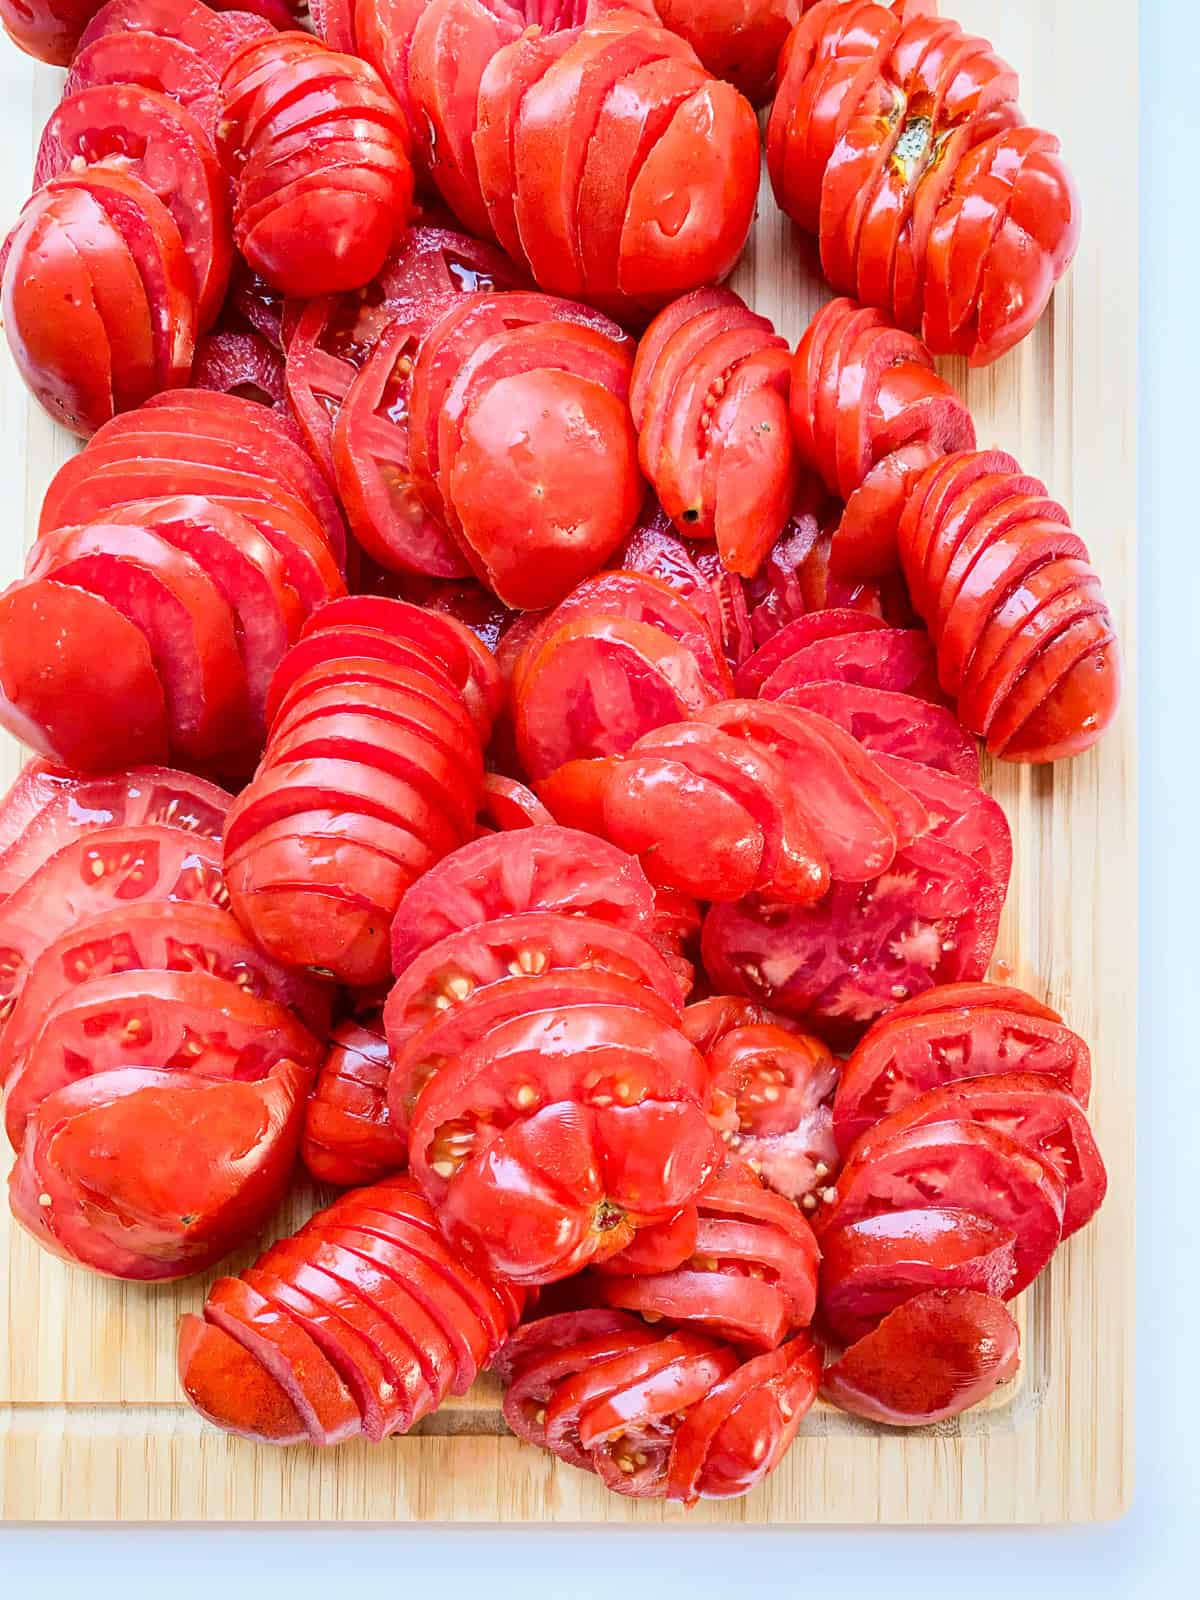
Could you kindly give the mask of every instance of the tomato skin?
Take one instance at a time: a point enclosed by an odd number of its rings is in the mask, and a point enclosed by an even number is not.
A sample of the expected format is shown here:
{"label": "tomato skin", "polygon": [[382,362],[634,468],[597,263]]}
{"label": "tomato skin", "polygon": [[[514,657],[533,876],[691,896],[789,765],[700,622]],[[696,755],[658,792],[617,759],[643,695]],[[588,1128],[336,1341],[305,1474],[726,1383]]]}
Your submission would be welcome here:
{"label": "tomato skin", "polygon": [[180,1384],[192,1406],[207,1420],[237,1436],[251,1440],[266,1440],[283,1445],[306,1443],[309,1436],[302,1417],[277,1381],[225,1332],[192,1313],[185,1313],[180,1322],[177,1366]]}
{"label": "tomato skin", "polygon": [[[143,1281],[164,1281],[204,1270],[261,1226],[280,1199],[292,1171],[310,1072],[286,1060],[258,1083],[205,1081],[178,1074],[128,1068],[70,1084],[45,1099],[31,1116],[9,1183],[12,1214],[50,1252],[106,1275]],[[148,1147],[156,1151],[152,1167],[139,1158]]]}
{"label": "tomato skin", "polygon": [[[896,16],[853,13],[843,5],[810,8],[784,46],[767,136],[767,168],[778,203],[796,222],[819,237],[823,269],[838,291],[867,295],[939,354],[962,353],[978,366],[992,361],[1019,341],[1040,316],[1079,239],[1079,199],[1053,136],[1019,126],[1016,74],[982,41],[973,49],[955,22],[931,23],[923,8]],[[982,234],[971,261],[951,261],[951,242],[974,225]]]}
{"label": "tomato skin", "polygon": [[895,1428],[921,1426],[956,1415],[983,1400],[1016,1372],[1019,1362],[1019,1329],[1001,1301],[968,1289],[926,1291],[892,1310],[874,1331],[862,1337],[824,1371],[821,1394],[840,1409]]}
{"label": "tomato skin", "polygon": [[[250,266],[283,293],[308,298],[359,288],[377,276],[391,248],[400,241],[412,210],[413,179],[403,114],[370,64],[295,33],[251,42],[226,69],[222,79],[222,154],[237,175],[234,232]],[[374,142],[352,137],[344,165],[323,137],[335,135],[358,109],[373,122]],[[291,128],[304,128],[306,149],[290,167],[267,165]],[[307,100],[295,98],[305,71],[319,87]]]}
{"label": "tomato skin", "polygon": [[[283,660],[272,689],[273,723],[261,764],[230,814],[225,837],[225,861],[233,909],[259,944],[286,963],[304,966],[359,987],[381,982],[389,972],[390,922],[404,892],[421,873],[472,833],[483,769],[478,734],[465,738],[452,755],[419,720],[394,720],[397,694],[410,682],[404,671],[389,674],[387,656],[396,639],[429,640],[424,670],[435,694],[465,714],[464,693],[436,659],[439,646],[450,651],[464,679],[472,667],[472,653],[448,619],[433,616],[398,600],[366,597],[336,604],[313,618],[296,650]],[[336,711],[312,704],[322,696],[318,679],[305,696],[282,687],[297,684],[322,635],[332,652],[343,632],[381,645],[374,681],[346,682]],[[423,658],[400,647],[397,662]],[[383,715],[372,714],[377,699]]]}
{"label": "tomato skin", "polygon": [[966,1289],[1005,1299],[1016,1269],[1013,1231],[969,1211],[930,1208],[886,1213],[823,1233],[819,1312],[821,1323],[841,1345],[850,1345],[874,1329],[892,1308],[931,1288]]}
{"label": "tomato skin", "polygon": [[[290,1442],[294,1437],[293,1411],[302,1421],[310,1443],[329,1444],[361,1434],[376,1438],[408,1428],[438,1405],[452,1385],[461,1394],[510,1332],[524,1306],[521,1291],[501,1290],[460,1265],[439,1241],[434,1216],[409,1179],[395,1178],[345,1195],[312,1218],[291,1240],[273,1247],[243,1279],[223,1279],[213,1286],[205,1305],[204,1322],[226,1334],[244,1353],[236,1362],[229,1356],[207,1376],[201,1399],[194,1324],[181,1329],[180,1364],[186,1392],[212,1422],[263,1442]],[[249,1393],[235,1382],[248,1363],[260,1370]],[[403,1370],[405,1399],[398,1402],[394,1382]],[[276,1388],[287,1398],[288,1408],[279,1404]],[[454,1351],[468,1364],[459,1371]]]}

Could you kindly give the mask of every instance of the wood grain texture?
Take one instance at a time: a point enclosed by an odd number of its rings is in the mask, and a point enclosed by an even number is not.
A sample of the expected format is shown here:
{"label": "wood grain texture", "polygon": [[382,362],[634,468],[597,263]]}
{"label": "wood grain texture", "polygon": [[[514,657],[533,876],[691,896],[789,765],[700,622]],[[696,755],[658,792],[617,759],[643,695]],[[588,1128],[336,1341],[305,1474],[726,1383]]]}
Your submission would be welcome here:
{"label": "wood grain texture", "polygon": [[[1021,71],[1026,114],[1059,131],[1085,197],[1081,253],[1033,338],[981,375],[950,365],[975,411],[981,443],[1011,450],[1068,504],[1103,576],[1124,644],[1128,681],[1121,719],[1096,752],[1048,770],[993,766],[989,780],[1012,822],[1017,858],[997,953],[997,970],[1050,999],[1095,1047],[1094,1126],[1111,1172],[1110,1201],[1095,1224],[1060,1252],[1023,1307],[1025,1368],[1019,1385],[990,1410],[932,1430],[888,1436],[825,1410],[812,1413],[783,1468],[748,1500],[697,1508],[691,1523],[1026,1523],[1106,1519],[1121,1514],[1132,1494],[1133,1186],[1136,980],[1135,527],[1137,7],[1118,0],[957,0],[944,8],[989,37]],[[45,1256],[9,1225],[6,1208],[0,1232],[0,1515],[8,1519],[420,1520],[678,1522],[682,1513],[620,1500],[591,1479],[497,1435],[496,1391],[486,1384],[428,1424],[440,1433],[329,1452],[259,1450],[208,1430],[179,1400],[173,1368],[175,1317],[202,1301],[202,1282],[153,1291],[99,1281]],[[0,475],[7,511],[0,532],[0,578],[15,577],[49,476],[74,447],[28,400],[5,353],[0,353]],[[765,184],[753,245],[733,282],[793,340],[824,295],[806,245],[777,213]],[[58,93],[61,74],[33,66],[5,44],[0,67],[0,218],[13,218],[26,192],[35,136]],[[21,761],[15,744],[2,741],[0,776],[7,785]],[[310,1198],[295,1195],[279,1227],[304,1214]]]}

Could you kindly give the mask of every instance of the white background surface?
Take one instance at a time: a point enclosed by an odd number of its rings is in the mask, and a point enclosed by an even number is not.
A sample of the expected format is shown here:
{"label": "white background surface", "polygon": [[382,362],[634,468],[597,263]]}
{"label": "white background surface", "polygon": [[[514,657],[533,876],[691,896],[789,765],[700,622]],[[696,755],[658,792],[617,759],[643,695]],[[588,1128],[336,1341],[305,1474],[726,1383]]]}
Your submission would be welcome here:
{"label": "white background surface", "polygon": [[[1140,690],[1142,860],[1139,1091],[1139,1230],[1138,1466],[1134,1508],[1120,1523],[1081,1530],[884,1532],[576,1530],[19,1528],[0,1529],[0,1595],[9,1600],[105,1595],[308,1600],[357,1597],[555,1596],[567,1600],[765,1595],[934,1600],[941,1596],[1163,1600],[1200,1596],[1200,1408],[1196,1400],[1200,1329],[1200,1240],[1195,1193],[1200,1174],[1200,968],[1195,907],[1200,889],[1200,375],[1200,164],[1197,159],[1197,63],[1200,59],[1200,7],[1195,0],[1142,0],[1142,382],[1140,395],[1113,394],[1112,405],[1141,407],[1141,633]],[[0,42],[0,151],[6,161],[24,160],[28,136],[4,91],[19,71],[6,40]],[[1103,99],[1097,95],[1095,137],[1106,137]],[[1092,225],[1124,226],[1126,218],[1091,218]]]}

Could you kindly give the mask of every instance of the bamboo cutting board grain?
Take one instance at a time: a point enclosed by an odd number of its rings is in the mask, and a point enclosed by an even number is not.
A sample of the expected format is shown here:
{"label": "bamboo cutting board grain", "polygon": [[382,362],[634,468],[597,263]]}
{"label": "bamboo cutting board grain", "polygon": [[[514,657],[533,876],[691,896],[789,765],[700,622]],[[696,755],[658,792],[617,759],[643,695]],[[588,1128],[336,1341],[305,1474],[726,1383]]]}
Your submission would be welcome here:
{"label": "bamboo cutting board grain", "polygon": [[[1008,448],[1067,504],[1101,571],[1124,641],[1128,674],[1124,712],[1097,752],[1047,770],[995,766],[990,780],[1014,827],[1015,867],[995,968],[1051,1000],[1095,1047],[1094,1125],[1111,1174],[1109,1202],[1096,1223],[1059,1253],[1023,1306],[1024,1364],[1020,1380],[989,1409],[928,1431],[889,1435],[820,1408],[811,1415],[783,1468],[746,1501],[701,1505],[690,1523],[1024,1523],[1107,1519],[1121,1514],[1132,1494],[1133,1190],[1136,956],[1136,789],[1134,716],[1135,537],[1137,6],[1121,0],[951,0],[943,8],[988,37],[1020,69],[1026,114],[1060,133],[1083,192],[1085,225],[1080,255],[1033,338],[983,374],[952,370],[975,410],[981,445]],[[261,1450],[211,1431],[179,1401],[173,1367],[175,1317],[202,1302],[201,1282],[152,1291],[98,1280],[42,1254],[9,1223],[5,1207],[0,1241],[0,1513],[5,1519],[594,1521],[681,1522],[685,1514],[608,1495],[596,1482],[501,1435],[494,1388],[484,1384],[415,1437],[330,1452]],[[0,579],[16,577],[49,476],[74,447],[28,400],[4,352],[0,352],[0,477],[5,493]],[[765,185],[753,244],[733,283],[793,341],[824,294],[806,246],[778,215]],[[59,92],[61,74],[33,66],[4,42],[0,105],[0,218],[6,227],[25,196],[36,134]],[[6,786],[20,763],[16,745],[4,739],[1,776]],[[297,1195],[281,1228],[309,1202]]]}

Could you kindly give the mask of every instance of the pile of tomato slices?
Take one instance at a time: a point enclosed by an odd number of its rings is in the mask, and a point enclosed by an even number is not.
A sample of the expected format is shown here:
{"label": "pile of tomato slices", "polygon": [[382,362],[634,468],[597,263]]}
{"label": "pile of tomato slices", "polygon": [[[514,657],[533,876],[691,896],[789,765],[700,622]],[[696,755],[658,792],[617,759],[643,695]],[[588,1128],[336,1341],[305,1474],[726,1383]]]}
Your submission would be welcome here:
{"label": "pile of tomato slices", "polygon": [[[1021,122],[1013,73],[927,0],[656,0],[323,0],[301,33],[283,0],[218,12],[195,0],[0,0],[0,18],[24,49],[71,66],[1,264],[4,323],[20,372],[49,411],[88,442],[52,479],[24,571],[0,596],[0,723],[36,753],[0,804],[0,1067],[12,1213],[40,1244],[77,1268],[144,1283],[188,1277],[255,1243],[298,1173],[345,1192],[208,1292],[179,1329],[180,1384],[208,1421],[255,1443],[328,1445],[402,1435],[490,1367],[515,1435],[623,1495],[690,1503],[747,1493],[778,1467],[817,1401],[887,1427],[925,1426],[1002,1399],[1022,1359],[1016,1300],[1101,1206],[1107,1180],[1089,1121],[1089,1048],[1050,1006],[988,978],[1014,858],[1008,819],[983,784],[977,738],[1003,760],[1046,761],[1088,750],[1117,710],[1116,632],[1084,543],[1046,487],[1001,450],[978,450],[969,408],[935,368],[930,346],[989,360],[1029,329],[1074,248],[1077,208],[1053,138]],[[755,203],[759,144],[753,109],[775,93],[768,157],[780,203],[819,236],[824,271],[850,295],[823,305],[797,343],[720,282],[741,252]]]}

